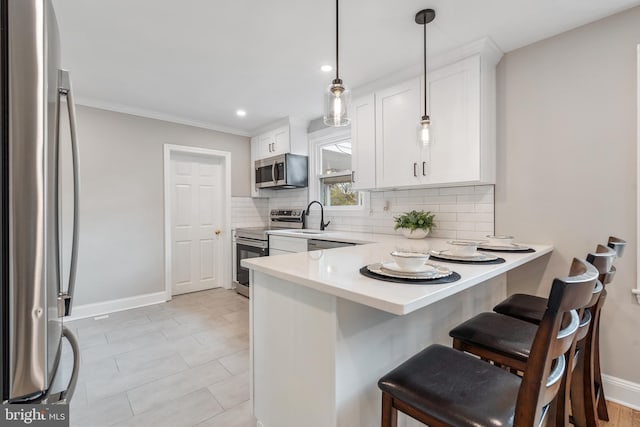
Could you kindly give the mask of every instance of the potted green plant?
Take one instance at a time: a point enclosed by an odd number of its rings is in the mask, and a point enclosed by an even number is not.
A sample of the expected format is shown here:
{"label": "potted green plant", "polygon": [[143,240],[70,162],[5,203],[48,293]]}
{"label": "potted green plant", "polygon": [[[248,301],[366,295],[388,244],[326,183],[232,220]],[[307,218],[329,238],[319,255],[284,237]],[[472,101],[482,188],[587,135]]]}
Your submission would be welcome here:
{"label": "potted green plant", "polygon": [[433,214],[429,211],[426,212],[422,210],[419,211],[413,210],[412,211],[403,213],[402,215],[395,217],[395,225],[394,229],[396,230],[400,229],[405,237],[410,238],[418,239],[426,237],[431,229],[435,226],[434,219],[436,214]]}

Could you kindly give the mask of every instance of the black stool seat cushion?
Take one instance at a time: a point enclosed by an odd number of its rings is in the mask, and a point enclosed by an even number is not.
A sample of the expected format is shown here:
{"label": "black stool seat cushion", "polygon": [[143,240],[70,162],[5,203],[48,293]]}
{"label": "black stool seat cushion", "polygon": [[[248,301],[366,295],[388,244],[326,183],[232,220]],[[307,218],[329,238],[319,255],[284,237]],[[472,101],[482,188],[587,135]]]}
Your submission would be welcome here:
{"label": "black stool seat cushion", "polygon": [[497,353],[526,363],[529,357],[530,349],[537,331],[538,325],[515,318],[496,313],[484,312],[464,322],[449,332],[450,337],[472,345],[492,350]]}
{"label": "black stool seat cushion", "polygon": [[548,300],[542,297],[525,294],[514,294],[509,297],[494,307],[493,311],[502,314],[521,319],[532,323],[539,324],[541,321],[547,306]]}
{"label": "black stool seat cushion", "polygon": [[431,345],[380,379],[378,384],[381,390],[438,420],[443,423],[453,426],[512,426],[514,417],[517,397],[521,382],[519,377],[460,351],[440,345]]}

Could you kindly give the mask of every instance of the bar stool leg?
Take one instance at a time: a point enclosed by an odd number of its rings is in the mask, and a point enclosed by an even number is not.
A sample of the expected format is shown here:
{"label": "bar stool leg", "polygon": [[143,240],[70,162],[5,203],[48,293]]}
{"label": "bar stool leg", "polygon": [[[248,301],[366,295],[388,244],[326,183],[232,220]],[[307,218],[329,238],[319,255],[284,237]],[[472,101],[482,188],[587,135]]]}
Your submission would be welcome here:
{"label": "bar stool leg", "polygon": [[[596,328],[595,335],[595,341],[593,350],[594,367],[593,365],[594,373],[594,378],[593,376],[597,403],[597,412],[598,418],[604,421],[609,421],[608,410],[604,393],[602,377],[601,378],[600,357],[600,342],[599,338],[600,326],[600,317],[599,315],[595,327]],[[603,291],[602,299],[606,297],[606,291]]]}
{"label": "bar stool leg", "polygon": [[393,407],[393,400],[392,396],[382,391],[382,420],[381,427],[397,427],[397,409]]}
{"label": "bar stool leg", "polygon": [[592,346],[591,338],[587,337],[584,347],[580,349],[578,360],[576,364],[572,379],[571,390],[571,398],[572,418],[573,424],[577,427],[598,427],[598,423],[596,417],[595,397],[593,383],[593,370],[590,364],[590,357],[589,353]]}
{"label": "bar stool leg", "polygon": [[[571,402],[573,422],[576,427],[598,427],[599,409],[599,396],[604,397],[601,386],[598,351],[599,347],[598,333],[599,329],[601,310],[604,304],[606,297],[606,290],[604,290],[595,306],[591,308],[592,320],[592,329],[585,339],[578,353],[578,357],[571,386]],[[606,412],[606,404],[604,408]]]}

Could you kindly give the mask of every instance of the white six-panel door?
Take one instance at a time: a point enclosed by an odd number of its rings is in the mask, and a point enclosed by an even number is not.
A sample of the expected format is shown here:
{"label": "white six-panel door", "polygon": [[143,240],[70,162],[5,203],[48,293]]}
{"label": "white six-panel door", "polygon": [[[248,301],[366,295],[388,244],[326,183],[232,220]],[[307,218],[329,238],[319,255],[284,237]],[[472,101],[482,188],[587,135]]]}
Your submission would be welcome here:
{"label": "white six-panel door", "polygon": [[223,168],[220,160],[203,158],[184,154],[173,154],[171,160],[171,216],[172,238],[172,295],[203,290],[221,286],[222,269],[220,264],[222,245],[220,232],[223,216],[222,205]]}

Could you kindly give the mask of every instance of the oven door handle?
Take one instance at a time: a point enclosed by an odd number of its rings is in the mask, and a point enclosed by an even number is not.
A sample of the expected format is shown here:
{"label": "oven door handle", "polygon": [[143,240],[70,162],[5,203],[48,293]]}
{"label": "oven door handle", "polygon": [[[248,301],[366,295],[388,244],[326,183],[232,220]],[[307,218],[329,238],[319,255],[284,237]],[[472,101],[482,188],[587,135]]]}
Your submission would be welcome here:
{"label": "oven door handle", "polygon": [[239,246],[243,246],[252,248],[257,249],[265,249],[269,246],[267,241],[261,241],[263,242],[252,240],[246,239],[239,237],[241,238],[236,238],[236,245]]}

